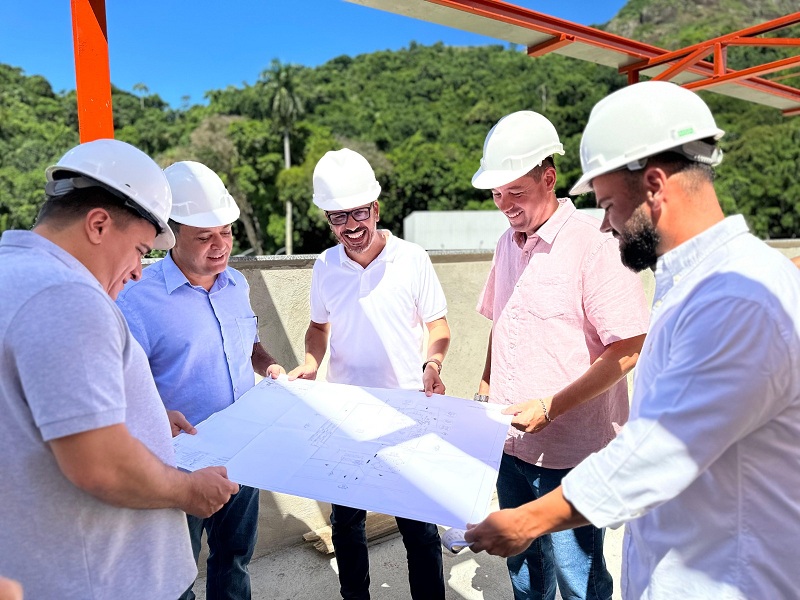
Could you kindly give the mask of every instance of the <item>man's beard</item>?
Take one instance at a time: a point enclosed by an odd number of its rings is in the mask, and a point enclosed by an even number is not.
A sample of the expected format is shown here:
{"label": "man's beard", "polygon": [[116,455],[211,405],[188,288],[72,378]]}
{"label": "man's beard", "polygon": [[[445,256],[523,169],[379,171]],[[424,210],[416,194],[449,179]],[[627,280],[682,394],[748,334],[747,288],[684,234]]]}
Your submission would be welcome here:
{"label": "man's beard", "polygon": [[647,268],[654,270],[657,262],[657,249],[660,242],[660,236],[652,224],[642,210],[640,205],[628,221],[628,231],[618,234],[620,245],[621,260],[624,265],[635,272],[639,272]]}
{"label": "man's beard", "polygon": [[365,238],[355,243],[351,240],[347,238],[344,231],[340,234],[335,234],[338,240],[344,247],[348,251],[352,254],[364,254],[370,249],[374,242],[375,238],[375,229],[363,226],[356,228],[356,232],[361,231],[365,231]]}

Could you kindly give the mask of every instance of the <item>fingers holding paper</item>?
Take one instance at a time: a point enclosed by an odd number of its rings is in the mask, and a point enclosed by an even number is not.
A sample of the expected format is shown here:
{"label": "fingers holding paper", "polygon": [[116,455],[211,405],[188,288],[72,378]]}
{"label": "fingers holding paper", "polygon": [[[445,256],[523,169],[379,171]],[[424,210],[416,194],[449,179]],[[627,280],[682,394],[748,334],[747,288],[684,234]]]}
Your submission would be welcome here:
{"label": "fingers holding paper", "polygon": [[470,545],[470,549],[475,553],[485,551],[490,554],[507,557],[519,554],[528,548],[534,539],[525,535],[521,530],[520,519],[517,509],[505,509],[490,514],[483,522],[476,524],[468,524],[464,538]]}

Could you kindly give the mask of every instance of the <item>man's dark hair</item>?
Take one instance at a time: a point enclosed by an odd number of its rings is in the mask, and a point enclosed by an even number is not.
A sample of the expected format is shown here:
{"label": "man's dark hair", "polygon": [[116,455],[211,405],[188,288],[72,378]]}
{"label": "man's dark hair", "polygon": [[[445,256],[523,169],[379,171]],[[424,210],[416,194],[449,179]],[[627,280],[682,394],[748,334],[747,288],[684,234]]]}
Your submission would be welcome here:
{"label": "man's dark hair", "polygon": [[715,178],[715,172],[712,166],[692,160],[677,152],[667,151],[653,156],[648,159],[648,165],[657,166],[663,169],[669,175],[680,173],[687,173],[694,177],[702,178],[712,184]]}
{"label": "man's dark hair", "polygon": [[554,162],[553,155],[547,157],[543,160],[541,164],[533,168],[529,173],[537,183],[541,180],[546,169],[551,168],[556,169]]}
{"label": "man's dark hair", "polygon": [[176,237],[179,235],[181,224],[169,218],[168,223],[168,224],[173,233]]}
{"label": "man's dark hair", "polygon": [[75,189],[63,195],[55,196],[47,196],[46,200],[40,209],[36,219],[36,224],[46,224],[59,229],[65,227],[86,216],[92,209],[99,208],[106,210],[122,227],[126,227],[134,218],[141,218],[135,211],[124,206],[121,200],[107,190],[97,187]]}
{"label": "man's dark hair", "polygon": [[[669,176],[678,173],[686,173],[693,181],[713,183],[715,176],[714,168],[709,164],[692,159],[680,151],[668,150],[648,158],[648,166],[657,166],[665,170]],[[716,152],[717,142],[712,138],[706,138],[693,143],[703,149],[703,156],[709,157]]]}

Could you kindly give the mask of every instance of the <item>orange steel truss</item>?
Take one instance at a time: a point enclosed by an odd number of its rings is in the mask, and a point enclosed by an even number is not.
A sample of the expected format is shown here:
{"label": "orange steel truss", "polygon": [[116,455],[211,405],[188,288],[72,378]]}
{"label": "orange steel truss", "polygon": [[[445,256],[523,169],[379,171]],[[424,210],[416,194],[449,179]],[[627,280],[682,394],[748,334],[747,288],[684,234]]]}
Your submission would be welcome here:
{"label": "orange steel truss", "polygon": [[[386,10],[406,10],[410,16],[426,19],[425,4],[451,9],[453,14],[466,13],[482,21],[503,23],[522,30],[529,30],[538,36],[539,42],[528,45],[528,54],[534,57],[553,52],[569,55],[572,45],[592,48],[599,56],[584,59],[617,67],[620,73],[627,74],[629,84],[638,81],[641,74],[664,80],[675,80],[691,90],[707,89],[752,100],[772,97],[781,100],[784,116],[800,115],[800,89],[780,83],[778,79],[800,76],[795,74],[769,80],[759,76],[800,66],[800,55],[766,63],[737,71],[727,67],[727,49],[732,46],[774,46],[800,49],[800,38],[760,38],[756,36],[800,23],[800,11],[673,52],[497,0],[348,0],[356,3]],[[80,138],[82,142],[114,137],[105,4],[105,0],[71,0]],[[464,28],[486,34],[474,21]],[[741,94],[731,93],[731,84],[745,89]],[[448,18],[438,17],[446,25]],[[711,55],[712,61],[705,60]]]}
{"label": "orange steel truss", "polygon": [[653,78],[659,80],[668,80],[674,75],[694,65],[713,53],[713,75],[704,80],[685,84],[688,89],[707,89],[726,82],[739,81],[800,65],[800,55],[766,63],[737,71],[727,69],[727,48],[733,46],[792,47],[800,49],[800,38],[757,38],[753,36],[781,29],[800,22],[800,11],[759,25],[747,28],[672,52],[668,52],[658,57],[638,62],[621,68],[620,72],[637,74],[648,67],[669,64],[668,68]]}
{"label": "orange steel truss", "polygon": [[113,120],[105,6],[105,0],[71,0],[73,35],[76,75],[76,85],[80,141],[85,142],[97,139],[114,137]]}
{"label": "orange steel truss", "polygon": [[[620,73],[627,74],[629,83],[635,83],[643,72],[650,70],[654,79],[670,80],[681,74],[690,75],[693,81],[678,82],[690,89],[709,89],[713,91],[715,86],[734,83],[757,92],[785,99],[798,106],[781,111],[787,116],[800,114],[800,89],[765,79],[759,76],[800,65],[800,55],[736,71],[727,67],[727,48],[731,46],[757,45],[800,49],[800,38],[759,38],[755,36],[800,23],[800,11],[765,23],[721,36],[674,52],[557,18],[498,0],[422,0],[423,3],[445,7],[487,19],[534,31],[551,37],[539,43],[528,46],[528,55],[536,57],[552,52],[568,54],[563,50],[574,43],[593,47],[598,50],[621,55],[620,60],[625,63],[618,67]],[[357,3],[386,9],[385,3],[374,0],[349,0]],[[419,0],[396,0],[395,3],[404,7],[422,4]],[[711,54],[714,62],[703,60]],[[426,18],[420,14],[413,14],[419,18]]]}

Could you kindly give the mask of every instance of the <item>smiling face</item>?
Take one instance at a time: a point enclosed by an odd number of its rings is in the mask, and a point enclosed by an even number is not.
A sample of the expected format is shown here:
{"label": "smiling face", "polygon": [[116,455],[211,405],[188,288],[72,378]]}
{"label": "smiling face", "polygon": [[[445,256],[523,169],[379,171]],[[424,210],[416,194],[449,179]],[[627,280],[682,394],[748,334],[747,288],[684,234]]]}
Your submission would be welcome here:
{"label": "smiling face", "polygon": [[493,199],[496,205],[506,216],[512,229],[517,232],[529,235],[533,233],[545,222],[550,218],[557,208],[558,204],[553,191],[556,179],[556,170],[550,166],[542,166],[508,184],[492,189]]}
{"label": "smiling face", "polygon": [[[367,254],[372,248],[376,238],[377,224],[379,220],[379,202],[373,202],[351,210],[346,222],[341,225],[330,224],[331,229],[337,239],[344,247],[349,256]],[[371,207],[370,215],[365,221],[356,221],[353,214],[360,208],[367,208]],[[340,211],[332,211],[327,214],[333,214]]]}
{"label": "smiling face", "polygon": [[176,244],[170,252],[174,261],[192,285],[199,285],[209,290],[215,281],[218,274],[226,269],[232,246],[232,236],[231,225],[226,225],[214,227],[196,227],[185,225],[180,225],[176,238]]}
{"label": "smiling face", "polygon": [[647,193],[640,174],[616,171],[595,178],[592,183],[596,197],[597,206],[605,211],[601,229],[606,232],[610,232],[619,240],[621,259],[625,266],[636,272],[655,267],[658,256],[658,249],[661,239],[659,234],[652,222],[646,201]]}

